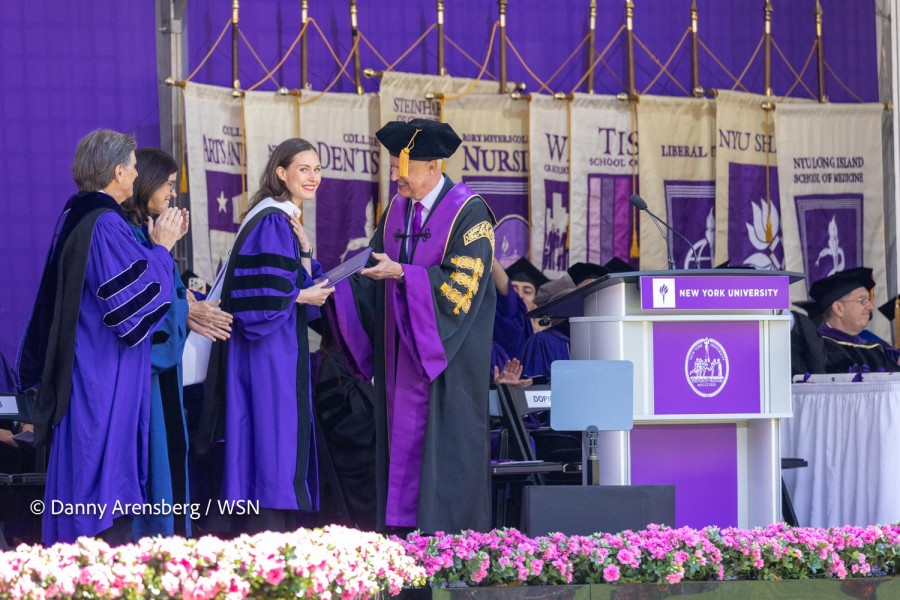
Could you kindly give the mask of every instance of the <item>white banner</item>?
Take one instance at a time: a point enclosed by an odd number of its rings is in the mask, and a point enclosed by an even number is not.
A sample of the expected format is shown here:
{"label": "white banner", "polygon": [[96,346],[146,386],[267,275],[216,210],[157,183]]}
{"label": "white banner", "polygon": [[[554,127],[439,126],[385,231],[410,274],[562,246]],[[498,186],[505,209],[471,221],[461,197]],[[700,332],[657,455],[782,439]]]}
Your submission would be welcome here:
{"label": "white banner", "polygon": [[445,122],[449,123],[464,141],[446,165],[446,174],[455,181],[463,181],[486,200],[498,221],[495,231],[496,246],[494,255],[505,267],[528,253],[529,240],[528,223],[528,102],[496,94],[486,95],[468,95],[455,100],[447,100],[444,105]]}
{"label": "white banner", "polygon": [[[389,121],[400,120],[407,121],[418,118],[441,121],[441,101],[435,98],[428,99],[426,95],[441,94],[452,96],[464,93],[488,94],[497,92],[499,85],[495,82],[445,76],[413,74],[390,71],[384,73],[379,86],[379,104],[380,122],[373,133]],[[384,206],[396,189],[390,182],[389,153],[384,151],[380,153],[380,204]],[[443,119],[456,129],[455,123]]]}
{"label": "white banner", "polygon": [[[566,270],[570,263],[569,245],[573,242],[569,234],[574,226],[571,216],[574,210],[569,191],[570,138],[569,131],[569,102],[558,100],[550,96],[533,95],[528,105],[529,111],[528,117],[531,178],[530,176],[531,261],[549,277],[556,278]],[[584,197],[574,197],[583,204]]]}
{"label": "white banner", "polygon": [[300,100],[301,135],[316,147],[322,167],[322,181],[314,202],[305,202],[303,207],[304,225],[316,250],[316,256],[326,269],[336,266],[369,244],[375,225],[379,168],[379,144],[373,133],[379,128],[378,97],[374,95],[340,94],[323,94],[310,101]]}
{"label": "white banner", "polygon": [[[676,268],[689,268],[698,263],[701,268],[714,267],[716,218],[715,211],[715,106],[713,101],[704,99],[642,96],[637,107],[640,152],[639,159],[640,194],[646,201],[650,210],[687,238],[668,232],[669,244]],[[641,220],[640,231],[641,269],[663,269],[667,263],[666,245],[646,214]]]}
{"label": "white banner", "polygon": [[194,271],[208,282],[212,282],[218,269],[222,266],[232,246],[241,216],[245,210],[242,177],[243,148],[240,99],[232,97],[231,89],[192,83],[188,83],[183,90],[185,105],[186,139],[191,210],[191,233]]}
{"label": "white banner", "polygon": [[638,180],[638,156],[637,133],[629,104],[612,97],[578,93],[571,102],[571,152],[570,195],[572,199],[569,253],[571,262],[587,261],[597,264],[604,264],[615,256],[637,266],[637,246],[638,242],[637,211],[629,202],[630,195],[636,191]]}
{"label": "white banner", "polygon": [[271,91],[263,92],[252,91],[245,94],[244,103],[244,120],[246,131],[246,151],[248,198],[252,197],[259,187],[259,179],[272,152],[284,140],[293,137],[298,137],[299,125],[297,114],[297,98],[293,96],[283,96]]}
{"label": "white banner", "polygon": [[[776,135],[785,238],[786,270],[805,272],[808,284],[838,271],[861,266],[872,268],[876,283],[875,306],[886,301],[881,132],[882,104],[847,105],[818,104],[814,105],[779,105],[775,112]],[[887,322],[876,310],[871,329],[884,337],[889,336]],[[806,299],[802,286],[796,284],[793,288],[795,298]]]}

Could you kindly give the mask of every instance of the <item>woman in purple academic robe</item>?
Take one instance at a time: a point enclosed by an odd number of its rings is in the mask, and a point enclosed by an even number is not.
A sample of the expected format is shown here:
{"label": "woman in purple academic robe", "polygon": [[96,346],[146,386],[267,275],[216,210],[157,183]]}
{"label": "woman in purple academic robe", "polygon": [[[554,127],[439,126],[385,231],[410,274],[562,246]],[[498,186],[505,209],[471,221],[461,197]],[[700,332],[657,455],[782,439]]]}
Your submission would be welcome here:
{"label": "woman in purple academic robe", "polygon": [[[148,503],[158,507],[187,505],[191,502],[187,463],[188,443],[184,404],[182,400],[182,354],[189,329],[214,341],[227,339],[230,334],[231,315],[218,309],[219,301],[196,301],[183,284],[176,264],[172,272],[173,290],[169,311],[151,338],[151,401],[149,423],[149,458],[146,494]],[[176,197],[177,162],[167,152],[154,148],[142,148],[135,151],[138,176],[135,181],[133,196],[123,203],[134,236],[142,245],[152,249],[153,244],[148,235],[148,219],[158,218]],[[192,534],[190,510],[176,517],[172,510],[160,510],[153,514],[135,516],[134,523],[134,538],[179,535],[188,537]]]}
{"label": "woman in purple academic robe", "polygon": [[[234,315],[231,340],[213,345],[207,379],[199,445],[201,455],[210,442],[224,438],[223,499],[228,506],[246,507],[244,518],[235,519],[242,508],[230,510],[234,529],[250,533],[267,530],[288,530],[296,526],[297,511],[318,511],[318,479],[309,371],[307,321],[320,315],[318,309],[334,290],[324,281],[314,285],[312,280],[322,275],[321,265],[312,259],[313,249],[300,221],[300,202],[313,200],[320,181],[321,163],[311,143],[294,137],[281,143],[273,152],[260,179],[259,191],[252,198],[228,262],[222,289],[222,308]],[[224,415],[218,410],[224,397]]]}
{"label": "woman in purple academic robe", "polygon": [[132,507],[145,504],[150,398],[151,336],[168,312],[173,292],[173,261],[170,250],[187,229],[187,211],[166,208],[148,231],[152,249],[137,243],[120,204],[132,195],[136,173],[133,137],[108,130],[94,130],[79,142],[72,170],[80,192],[70,198],[58,222],[33,313],[20,349],[18,365],[22,390],[39,385],[34,439],[39,446],[52,437],[46,483],[43,543],[73,542],[80,536],[99,536],[114,544],[132,540]]}

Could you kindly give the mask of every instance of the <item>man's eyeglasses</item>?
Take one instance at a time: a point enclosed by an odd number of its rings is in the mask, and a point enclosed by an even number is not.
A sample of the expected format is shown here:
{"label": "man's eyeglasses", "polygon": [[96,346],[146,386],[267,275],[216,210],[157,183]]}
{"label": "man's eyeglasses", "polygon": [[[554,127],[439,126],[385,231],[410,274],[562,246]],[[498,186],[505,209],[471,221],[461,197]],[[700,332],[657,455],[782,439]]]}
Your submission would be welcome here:
{"label": "man's eyeglasses", "polygon": [[857,302],[863,306],[865,306],[868,304],[874,304],[870,296],[866,295],[867,296],[862,296],[857,298],[845,300],[838,300],[843,303],[848,303]]}

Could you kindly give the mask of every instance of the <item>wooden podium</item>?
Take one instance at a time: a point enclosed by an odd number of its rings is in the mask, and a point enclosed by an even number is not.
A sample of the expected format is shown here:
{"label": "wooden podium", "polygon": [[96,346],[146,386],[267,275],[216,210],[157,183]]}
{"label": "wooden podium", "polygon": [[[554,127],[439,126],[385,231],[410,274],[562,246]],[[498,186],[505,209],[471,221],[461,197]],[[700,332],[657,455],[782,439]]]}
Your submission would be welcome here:
{"label": "wooden podium", "polygon": [[[569,317],[571,328],[571,359],[628,360],[634,363],[633,413],[635,426],[631,432],[599,432],[600,485],[674,485],[676,490],[676,526],[704,527],[708,525],[750,527],[767,525],[781,520],[780,419],[792,416],[790,365],[790,284],[803,278],[797,273],[735,269],[656,271],[610,274],[531,312],[529,316]],[[602,381],[583,393],[603,395]]]}

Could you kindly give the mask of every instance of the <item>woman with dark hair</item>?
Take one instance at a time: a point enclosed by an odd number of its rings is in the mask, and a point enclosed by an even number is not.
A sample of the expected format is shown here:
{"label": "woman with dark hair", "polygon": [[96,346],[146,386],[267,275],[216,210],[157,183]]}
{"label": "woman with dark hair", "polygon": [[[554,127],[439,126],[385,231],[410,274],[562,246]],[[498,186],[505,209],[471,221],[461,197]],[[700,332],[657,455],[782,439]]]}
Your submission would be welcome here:
{"label": "woman with dark hair", "polygon": [[[182,396],[181,360],[188,328],[213,340],[229,338],[231,316],[217,308],[218,302],[195,301],[183,284],[176,264],[173,274],[173,292],[168,313],[152,336],[151,357],[151,399],[149,417],[149,458],[146,489],[148,503],[157,507],[183,505],[190,502],[187,468],[187,434]],[[149,248],[154,247],[148,236],[148,224],[158,217],[176,197],[175,186],[178,165],[169,154],[159,149],[143,148],[135,152],[138,175],[134,183],[133,195],[122,205],[130,221],[131,229],[138,241]],[[158,535],[191,535],[190,511],[179,511],[176,519],[173,510],[159,512],[164,514],[135,516],[133,523],[135,538]]]}
{"label": "woman with dark hair", "polygon": [[252,533],[266,530],[285,531],[295,527],[299,511],[318,511],[318,478],[309,371],[307,321],[319,317],[319,308],[333,291],[326,280],[314,285],[312,280],[322,276],[321,264],[311,258],[314,252],[300,220],[300,203],[313,200],[320,181],[321,164],[314,147],[305,140],[294,138],[282,142],[273,152],[260,178],[260,185],[245,214],[226,268],[221,293],[222,307],[234,315],[233,335],[226,343],[213,345],[206,379],[204,410],[195,448],[202,457],[211,443],[224,438],[223,499],[227,502],[252,502],[260,511],[249,511],[244,522],[233,523],[233,529]]}

